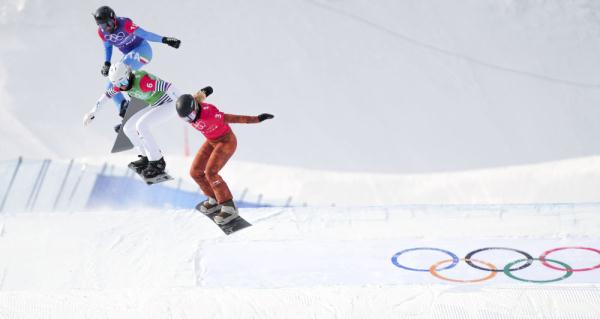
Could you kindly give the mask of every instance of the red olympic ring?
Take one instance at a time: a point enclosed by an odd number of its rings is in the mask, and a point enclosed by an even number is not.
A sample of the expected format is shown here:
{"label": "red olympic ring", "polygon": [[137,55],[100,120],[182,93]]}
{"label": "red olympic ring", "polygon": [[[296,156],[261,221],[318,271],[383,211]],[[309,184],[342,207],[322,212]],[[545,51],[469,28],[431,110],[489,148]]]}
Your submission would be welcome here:
{"label": "red olympic ring", "polygon": [[[576,249],[587,250],[595,252],[600,254],[600,250],[593,248],[578,246],[571,246],[567,247],[561,247],[552,249],[544,252],[539,258],[543,265],[549,268],[562,271],[568,271],[568,269],[563,268],[554,266],[547,262],[546,257],[550,254],[557,251],[571,249]],[[600,264],[591,267],[575,269],[570,270],[573,272],[581,272],[588,271],[600,268]]]}
{"label": "red olympic ring", "polygon": [[[473,283],[485,281],[491,279],[496,276],[497,272],[495,271],[497,270],[496,266],[488,262],[480,260],[474,259],[470,259],[470,261],[477,262],[488,266],[491,270],[487,276],[478,279],[466,280],[462,280],[449,278],[442,276],[438,273],[436,268],[442,264],[452,262],[452,259],[447,259],[438,262],[434,264],[429,268],[429,272],[434,276],[440,279],[453,282],[466,283]],[[461,261],[466,261],[466,259],[462,258]]]}

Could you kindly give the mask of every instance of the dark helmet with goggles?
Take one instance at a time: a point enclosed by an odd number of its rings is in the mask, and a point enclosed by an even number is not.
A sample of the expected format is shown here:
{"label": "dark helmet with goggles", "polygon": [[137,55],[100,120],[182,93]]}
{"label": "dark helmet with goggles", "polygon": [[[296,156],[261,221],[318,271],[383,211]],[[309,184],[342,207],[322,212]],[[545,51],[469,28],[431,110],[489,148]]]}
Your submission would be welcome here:
{"label": "dark helmet with goggles", "polygon": [[200,114],[200,107],[197,101],[192,95],[188,94],[184,94],[179,97],[176,102],[176,109],[179,116],[183,119],[191,123],[196,121]]}

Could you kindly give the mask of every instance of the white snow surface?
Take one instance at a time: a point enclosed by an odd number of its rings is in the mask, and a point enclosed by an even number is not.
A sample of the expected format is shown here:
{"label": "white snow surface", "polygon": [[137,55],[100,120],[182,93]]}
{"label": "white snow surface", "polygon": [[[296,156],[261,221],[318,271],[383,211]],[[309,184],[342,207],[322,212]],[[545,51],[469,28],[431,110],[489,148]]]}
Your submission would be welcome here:
{"label": "white snow surface", "polygon": [[[176,0],[165,3],[134,0],[111,4],[119,15],[128,16],[147,30],[183,39],[179,50],[153,43],[154,59],[145,69],[173,82],[183,92],[192,92],[210,83],[216,92],[209,100],[228,113],[246,114],[273,113],[277,118],[259,125],[234,125],[240,143],[236,157],[240,160],[327,170],[407,173],[461,170],[540,162],[594,155],[600,152],[600,127],[595,119],[600,118],[600,58],[600,4],[595,0],[467,0],[458,2],[442,0],[378,0],[206,1]],[[24,138],[15,142],[12,135],[2,135],[0,158],[54,154],[63,157],[102,156],[110,149],[114,136],[111,128],[118,120],[112,104],[101,110],[92,126],[84,129],[80,120],[99,97],[107,80],[98,74],[104,55],[90,12],[107,2],[64,0],[7,0],[0,2],[0,107],[12,115],[0,117],[0,125]],[[182,154],[184,123],[174,118],[153,131],[167,155]],[[197,133],[191,133],[191,149],[197,148],[203,138]],[[115,50],[113,62],[122,56]],[[32,145],[26,149],[18,143]]]}
{"label": "white snow surface", "polygon": [[[239,210],[254,226],[227,237],[209,220],[193,210],[158,210],[13,213],[9,211],[0,214],[0,318],[322,318],[597,318],[600,314],[600,269],[574,273],[564,280],[542,284],[516,281],[501,272],[485,282],[465,283],[444,281],[426,272],[409,271],[393,265],[394,255],[408,248],[427,247],[446,249],[461,259],[470,251],[487,247],[508,247],[524,251],[535,257],[558,247],[585,247],[600,250],[600,235],[598,157],[466,172],[398,175],[318,171],[234,161],[222,173],[231,188],[252,187],[246,200],[263,193],[268,204],[292,196],[291,206]],[[600,265],[600,255],[590,250],[572,249],[552,253],[552,258],[578,269]],[[423,269],[450,257],[438,251],[420,251],[399,255],[395,261],[408,267]],[[530,280],[553,280],[566,274],[535,262],[531,267],[512,274]],[[492,250],[479,253],[474,258],[493,264],[498,269],[522,256],[516,252]],[[477,280],[490,273],[473,269],[461,262],[454,268],[438,272],[449,279]],[[169,157],[168,166],[173,175],[185,177],[191,158]],[[80,159],[89,164],[109,163],[125,167],[128,156]],[[542,204],[546,202],[566,202],[561,204]]]}
{"label": "white snow surface", "polygon": [[[471,250],[487,247],[510,247],[524,251],[535,257],[550,249],[566,246],[600,248],[598,211],[600,204],[553,205],[485,205],[457,206],[425,205],[349,208],[276,208],[242,209],[241,213],[255,226],[226,237],[207,218],[192,210],[166,211],[116,211],[3,214],[0,218],[0,318],[368,318],[596,318],[600,313],[600,269],[574,273],[566,280],[543,284],[515,281],[500,272],[492,279],[477,283],[460,283],[441,280],[426,272],[407,271],[394,265],[391,260],[396,253],[413,247],[434,247],[449,250],[461,258]],[[572,249],[555,252],[549,257],[571,265],[575,269],[600,265],[600,255],[591,251]],[[407,253],[397,258],[398,262],[410,267],[427,269],[432,263],[448,258],[444,253]],[[531,280],[549,280],[564,276],[565,272],[547,268],[536,262],[531,268],[512,272],[516,276]],[[463,262],[453,269],[439,272],[442,276],[462,280],[478,279],[490,273],[470,268]],[[472,257],[501,266],[522,256],[517,253],[487,251]]]}

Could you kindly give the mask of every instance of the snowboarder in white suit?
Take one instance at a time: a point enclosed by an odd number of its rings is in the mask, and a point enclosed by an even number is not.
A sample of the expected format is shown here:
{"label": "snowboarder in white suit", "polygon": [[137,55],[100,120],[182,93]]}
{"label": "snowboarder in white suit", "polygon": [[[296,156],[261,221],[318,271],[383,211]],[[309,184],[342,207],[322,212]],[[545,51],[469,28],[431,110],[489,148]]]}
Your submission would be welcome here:
{"label": "snowboarder in white suit", "polygon": [[88,125],[95,117],[97,109],[119,92],[125,92],[131,97],[137,98],[143,101],[148,105],[130,117],[124,124],[123,131],[140,153],[139,160],[131,162],[129,166],[134,169],[146,179],[153,178],[164,173],[166,165],[161,151],[150,132],[150,127],[176,115],[175,102],[179,95],[173,85],[145,71],[138,70],[134,71],[127,65],[123,63],[118,63],[111,66],[109,72],[109,79],[114,86],[107,90],[98,100],[95,105],[84,117],[84,125]]}

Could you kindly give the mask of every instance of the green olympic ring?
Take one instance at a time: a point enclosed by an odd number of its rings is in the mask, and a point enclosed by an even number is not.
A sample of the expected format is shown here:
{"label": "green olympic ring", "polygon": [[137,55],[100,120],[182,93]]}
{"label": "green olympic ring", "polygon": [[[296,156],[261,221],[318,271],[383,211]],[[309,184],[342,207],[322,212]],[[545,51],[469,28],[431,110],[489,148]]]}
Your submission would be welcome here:
{"label": "green olympic ring", "polygon": [[[520,259],[506,265],[502,271],[509,277],[516,280],[524,282],[539,283],[548,283],[560,281],[565,279],[569,277],[573,274],[573,268],[565,263],[555,260],[545,259],[545,261],[554,263],[563,266],[566,272],[563,276],[554,279],[546,280],[534,280],[524,279],[513,275],[510,268],[516,264],[524,261],[528,261],[528,259]],[[540,261],[540,258],[534,258],[532,259]]]}

